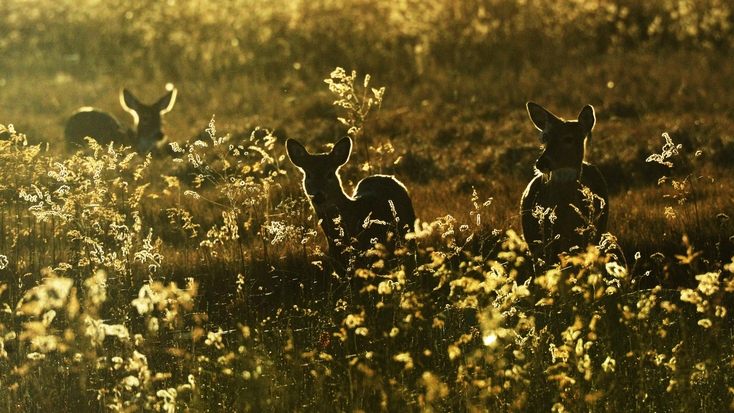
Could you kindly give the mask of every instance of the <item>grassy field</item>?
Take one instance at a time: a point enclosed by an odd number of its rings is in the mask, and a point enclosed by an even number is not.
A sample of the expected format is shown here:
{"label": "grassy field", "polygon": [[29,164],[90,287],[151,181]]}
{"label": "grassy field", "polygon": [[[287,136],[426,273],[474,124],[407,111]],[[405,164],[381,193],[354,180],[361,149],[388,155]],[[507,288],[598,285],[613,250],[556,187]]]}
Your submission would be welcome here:
{"label": "grassy field", "polygon": [[[4,4],[0,22],[0,218],[0,411],[162,411],[166,412],[299,411],[569,411],[727,411],[734,408],[734,331],[730,311],[734,302],[734,99],[734,9],[720,0],[648,1],[431,0],[216,1],[190,0],[104,2],[20,0]],[[566,259],[561,268],[534,275],[521,232],[519,205],[541,147],[524,106],[531,99],[563,117],[574,119],[585,104],[594,105],[598,119],[586,157],[603,172],[611,192],[609,234],[603,247]],[[370,173],[393,173],[410,191],[419,221],[414,247],[388,259],[377,250],[374,265],[341,269],[326,255],[327,243],[300,186],[301,175],[285,156],[284,140],[296,137],[315,153],[346,135],[354,125],[355,152],[341,173],[348,190]],[[180,148],[143,156],[123,147],[97,147],[71,154],[62,138],[65,120],[80,106],[97,106],[132,126],[117,97],[124,86],[148,104],[162,95],[168,83],[178,88],[177,103],[165,118],[167,137]],[[323,80],[351,83],[348,108]],[[364,105],[384,86],[384,97],[366,113]]]}

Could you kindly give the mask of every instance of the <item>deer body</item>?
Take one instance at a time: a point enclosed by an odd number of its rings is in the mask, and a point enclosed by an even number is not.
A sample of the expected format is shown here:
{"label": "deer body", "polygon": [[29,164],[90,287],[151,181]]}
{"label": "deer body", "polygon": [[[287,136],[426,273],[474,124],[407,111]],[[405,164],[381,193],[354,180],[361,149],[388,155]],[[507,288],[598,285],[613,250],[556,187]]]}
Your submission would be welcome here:
{"label": "deer body", "polygon": [[605,180],[596,167],[584,161],[585,147],[595,123],[594,108],[589,105],[583,108],[577,120],[567,121],[560,119],[539,105],[528,101],[527,108],[531,120],[540,133],[540,140],[545,146],[536,163],[536,176],[529,184],[523,194],[521,204],[521,215],[524,236],[535,261],[550,264],[558,262],[558,254],[570,251],[576,246],[585,251],[586,245],[598,243],[602,234],[607,231],[608,209],[608,193]]}
{"label": "deer body", "polygon": [[151,105],[142,104],[128,89],[123,89],[120,94],[120,103],[124,110],[131,114],[134,120],[134,128],[128,128],[121,124],[119,120],[111,114],[99,109],[88,107],[81,108],[68,119],[65,129],[65,137],[68,147],[73,150],[86,146],[84,138],[89,137],[94,138],[102,146],[112,142],[134,147],[133,149],[145,153],[163,145],[166,140],[162,128],[162,115],[170,111],[174,105],[177,92],[175,88]]}
{"label": "deer body", "polygon": [[339,168],[347,162],[351,153],[352,141],[348,137],[342,139],[334,145],[332,151],[326,154],[310,154],[301,143],[293,139],[286,140],[286,149],[291,162],[303,172],[302,186],[321,222],[321,226],[328,240],[330,255],[342,261],[342,255],[350,245],[362,252],[370,248],[373,240],[391,248],[398,239],[403,239],[406,233],[412,230],[415,220],[415,215],[411,199],[404,185],[392,176],[382,175],[374,175],[366,178],[359,182],[351,197],[345,193],[338,172]]}

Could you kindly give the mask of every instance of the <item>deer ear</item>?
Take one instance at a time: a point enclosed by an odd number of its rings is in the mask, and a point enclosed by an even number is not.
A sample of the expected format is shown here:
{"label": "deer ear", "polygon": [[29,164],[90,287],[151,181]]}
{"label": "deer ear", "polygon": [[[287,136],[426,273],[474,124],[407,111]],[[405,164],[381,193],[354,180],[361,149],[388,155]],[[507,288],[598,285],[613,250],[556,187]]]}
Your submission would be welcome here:
{"label": "deer ear", "polygon": [[596,119],[595,116],[595,112],[593,106],[588,105],[583,108],[579,114],[578,119],[579,124],[580,124],[585,135],[590,134],[595,124]]}
{"label": "deer ear", "polygon": [[559,120],[551,113],[541,106],[533,102],[527,102],[526,107],[531,120],[538,131],[539,129],[539,141],[544,145],[547,141],[547,136],[548,124],[555,120],[555,122]]}
{"label": "deer ear", "polygon": [[142,105],[128,89],[122,89],[119,97],[122,108],[132,116],[134,125],[137,127],[139,120],[139,115],[140,109]]}
{"label": "deer ear", "polygon": [[335,144],[330,154],[330,155],[337,165],[342,165],[346,163],[349,159],[352,149],[352,139],[349,137],[344,137]]}
{"label": "deer ear", "polygon": [[177,94],[177,90],[178,89],[174,88],[161,98],[153,105],[160,113],[162,115],[168,112],[172,109],[176,99]]}
{"label": "deer ear", "polygon": [[299,142],[294,139],[288,139],[285,144],[287,153],[289,158],[294,165],[300,168],[302,168],[309,154],[305,147]]}
{"label": "deer ear", "polygon": [[548,120],[548,112],[541,106],[533,102],[527,102],[526,108],[531,120],[536,128],[541,131],[545,129],[546,124]]}
{"label": "deer ear", "polygon": [[138,99],[127,89],[123,89],[120,93],[120,101],[121,105],[125,111],[132,113],[133,112],[139,112],[139,110],[142,105]]}

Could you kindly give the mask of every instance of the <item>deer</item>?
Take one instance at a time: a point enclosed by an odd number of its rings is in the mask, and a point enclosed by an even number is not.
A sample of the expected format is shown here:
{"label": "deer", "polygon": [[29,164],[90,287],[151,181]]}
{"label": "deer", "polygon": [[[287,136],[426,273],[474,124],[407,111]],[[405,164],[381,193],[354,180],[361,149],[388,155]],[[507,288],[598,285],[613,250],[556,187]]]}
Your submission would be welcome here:
{"label": "deer", "polygon": [[174,87],[157,101],[150,105],[142,104],[128,89],[122,89],[119,97],[122,108],[132,115],[134,123],[133,129],[123,125],[118,119],[108,112],[92,107],[83,107],[79,109],[68,119],[65,129],[65,139],[70,150],[76,150],[86,146],[85,137],[94,138],[99,144],[104,145],[115,143],[123,144],[143,153],[147,153],[157,148],[162,148],[166,141],[166,137],[162,130],[162,116],[172,109],[176,99],[177,91]]}
{"label": "deer", "polygon": [[338,170],[349,161],[353,145],[351,137],[344,137],[336,143],[329,153],[310,154],[300,142],[294,139],[288,139],[285,144],[289,160],[303,173],[302,188],[319,218],[321,228],[329,242],[329,255],[343,264],[350,251],[364,252],[373,247],[376,242],[387,247],[389,252],[413,230],[416,218],[411,198],[404,184],[391,175],[371,175],[361,180],[355,188],[351,196],[346,193]]}
{"label": "deer", "polygon": [[563,120],[536,103],[528,101],[526,108],[532,123],[539,132],[539,140],[544,147],[535,164],[535,176],[530,182],[522,195],[521,206],[522,229],[537,271],[559,262],[559,254],[566,252],[583,251],[591,244],[598,245],[602,234],[607,231],[608,211],[609,207],[607,185],[602,175],[595,166],[585,161],[586,145],[591,140],[596,118],[593,106],[587,104],[579,114],[577,120]]}

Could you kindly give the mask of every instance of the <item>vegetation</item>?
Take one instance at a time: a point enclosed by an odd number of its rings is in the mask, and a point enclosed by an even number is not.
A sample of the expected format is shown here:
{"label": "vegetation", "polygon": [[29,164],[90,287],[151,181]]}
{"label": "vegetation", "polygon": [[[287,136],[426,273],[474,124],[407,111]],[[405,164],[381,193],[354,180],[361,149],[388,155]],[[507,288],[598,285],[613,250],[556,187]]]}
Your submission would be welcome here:
{"label": "vegetation", "polygon": [[[421,0],[283,1],[274,0],[58,1],[23,0],[4,4],[0,23],[0,275],[0,411],[611,411],[717,411],[734,407],[733,298],[734,124],[733,9],[720,0],[647,1]],[[562,259],[560,267],[535,275],[520,233],[519,202],[540,146],[523,105],[530,99],[569,119],[591,103],[599,116],[587,157],[605,175],[611,192],[609,229],[600,246]],[[419,220],[413,245],[390,259],[379,248],[370,253],[370,264],[339,271],[326,253],[327,243],[299,186],[300,174],[285,158],[284,139],[294,137],[322,149],[348,134],[355,140],[355,153],[340,173],[348,187],[371,173],[393,173],[409,188]],[[150,103],[170,82],[180,90],[175,109],[166,115],[171,151],[142,155],[122,146],[89,144],[89,149],[70,154],[62,138],[63,123],[78,106],[95,105],[132,124],[117,102],[119,88],[127,87]]]}

